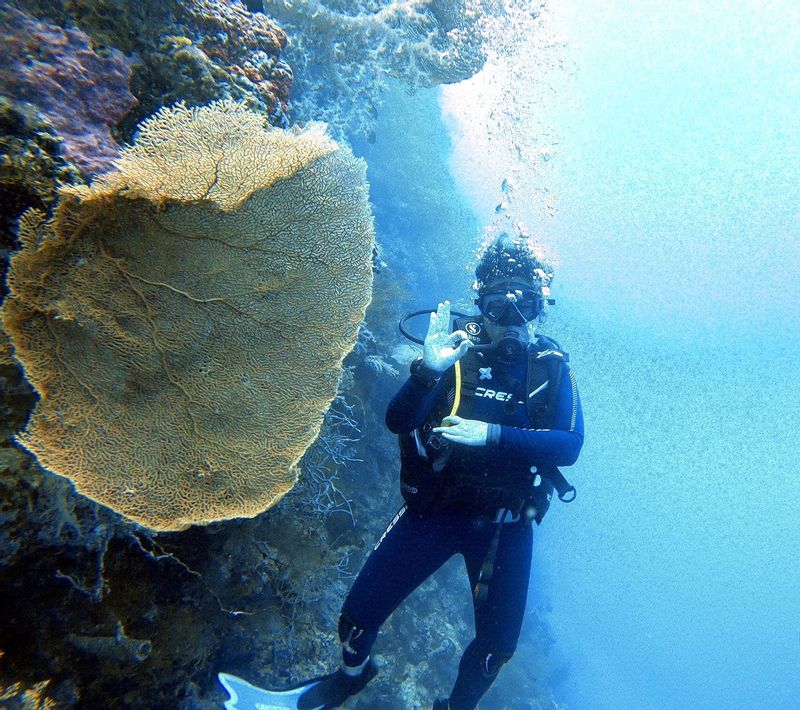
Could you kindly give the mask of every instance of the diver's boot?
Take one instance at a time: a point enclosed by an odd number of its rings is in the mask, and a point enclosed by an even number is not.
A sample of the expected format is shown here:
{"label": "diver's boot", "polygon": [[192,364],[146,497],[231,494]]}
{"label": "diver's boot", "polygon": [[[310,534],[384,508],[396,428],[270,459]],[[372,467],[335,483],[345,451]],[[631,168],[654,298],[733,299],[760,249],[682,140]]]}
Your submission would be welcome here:
{"label": "diver's boot", "polygon": [[345,700],[361,691],[377,674],[377,668],[370,658],[358,675],[351,675],[342,669],[320,679],[308,688],[297,700],[297,710],[307,710],[318,709],[327,710],[339,707]]}

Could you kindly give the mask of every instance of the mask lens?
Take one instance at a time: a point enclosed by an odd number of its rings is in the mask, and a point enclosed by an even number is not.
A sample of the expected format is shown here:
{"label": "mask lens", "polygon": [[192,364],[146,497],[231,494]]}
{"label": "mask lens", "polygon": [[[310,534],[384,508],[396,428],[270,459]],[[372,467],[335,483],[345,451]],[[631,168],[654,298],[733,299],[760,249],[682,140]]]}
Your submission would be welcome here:
{"label": "mask lens", "polygon": [[480,309],[484,316],[492,320],[496,320],[500,318],[507,305],[510,303],[505,293],[492,293],[481,296],[480,303]]}
{"label": "mask lens", "polygon": [[479,300],[479,307],[484,316],[493,321],[498,321],[506,314],[520,316],[527,322],[538,316],[541,311],[541,297],[536,290],[510,288],[506,290],[482,294]]}
{"label": "mask lens", "polygon": [[541,300],[537,292],[532,290],[528,290],[519,295],[515,304],[526,320],[530,320],[538,316],[541,310]]}

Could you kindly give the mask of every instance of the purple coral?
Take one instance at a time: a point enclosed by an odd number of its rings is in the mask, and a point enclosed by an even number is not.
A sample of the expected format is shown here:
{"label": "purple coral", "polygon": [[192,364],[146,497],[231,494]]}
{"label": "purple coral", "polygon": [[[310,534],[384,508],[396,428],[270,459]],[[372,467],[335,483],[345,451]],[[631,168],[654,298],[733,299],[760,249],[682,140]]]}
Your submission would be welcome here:
{"label": "purple coral", "polygon": [[113,49],[101,56],[92,49],[87,35],[76,29],[67,29],[37,20],[13,8],[5,8],[0,11],[0,91],[16,101],[30,103],[54,126],[63,140],[61,151],[64,157],[76,163],[86,177],[108,171],[118,153],[118,146],[109,130],[137,103],[129,88],[131,68],[129,61],[119,50]]}

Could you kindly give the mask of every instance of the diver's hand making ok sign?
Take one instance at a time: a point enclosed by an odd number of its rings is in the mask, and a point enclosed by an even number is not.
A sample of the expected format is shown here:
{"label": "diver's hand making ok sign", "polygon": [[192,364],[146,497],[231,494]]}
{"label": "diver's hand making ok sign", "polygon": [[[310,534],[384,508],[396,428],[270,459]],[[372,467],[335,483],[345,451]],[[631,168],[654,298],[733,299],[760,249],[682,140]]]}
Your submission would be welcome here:
{"label": "diver's hand making ok sign", "polygon": [[427,367],[438,372],[444,372],[464,355],[470,347],[470,341],[466,332],[461,330],[450,333],[450,305],[449,300],[439,304],[436,312],[431,313],[428,331],[424,341],[423,350],[423,364]]}

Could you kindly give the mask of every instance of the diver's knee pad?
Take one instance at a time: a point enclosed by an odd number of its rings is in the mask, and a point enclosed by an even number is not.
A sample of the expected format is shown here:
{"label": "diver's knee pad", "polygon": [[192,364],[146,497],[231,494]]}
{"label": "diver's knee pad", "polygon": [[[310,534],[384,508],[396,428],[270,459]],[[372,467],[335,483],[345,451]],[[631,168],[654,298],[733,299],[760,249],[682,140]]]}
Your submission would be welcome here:
{"label": "diver's knee pad", "polygon": [[368,634],[365,629],[352,620],[347,614],[343,613],[339,617],[338,633],[342,648],[343,657],[347,666],[357,666],[362,664],[366,661],[374,639],[374,634]]}
{"label": "diver's knee pad", "polygon": [[514,651],[496,652],[490,651],[483,656],[482,663],[482,671],[485,678],[492,678],[496,677],[502,667],[513,655]]}

